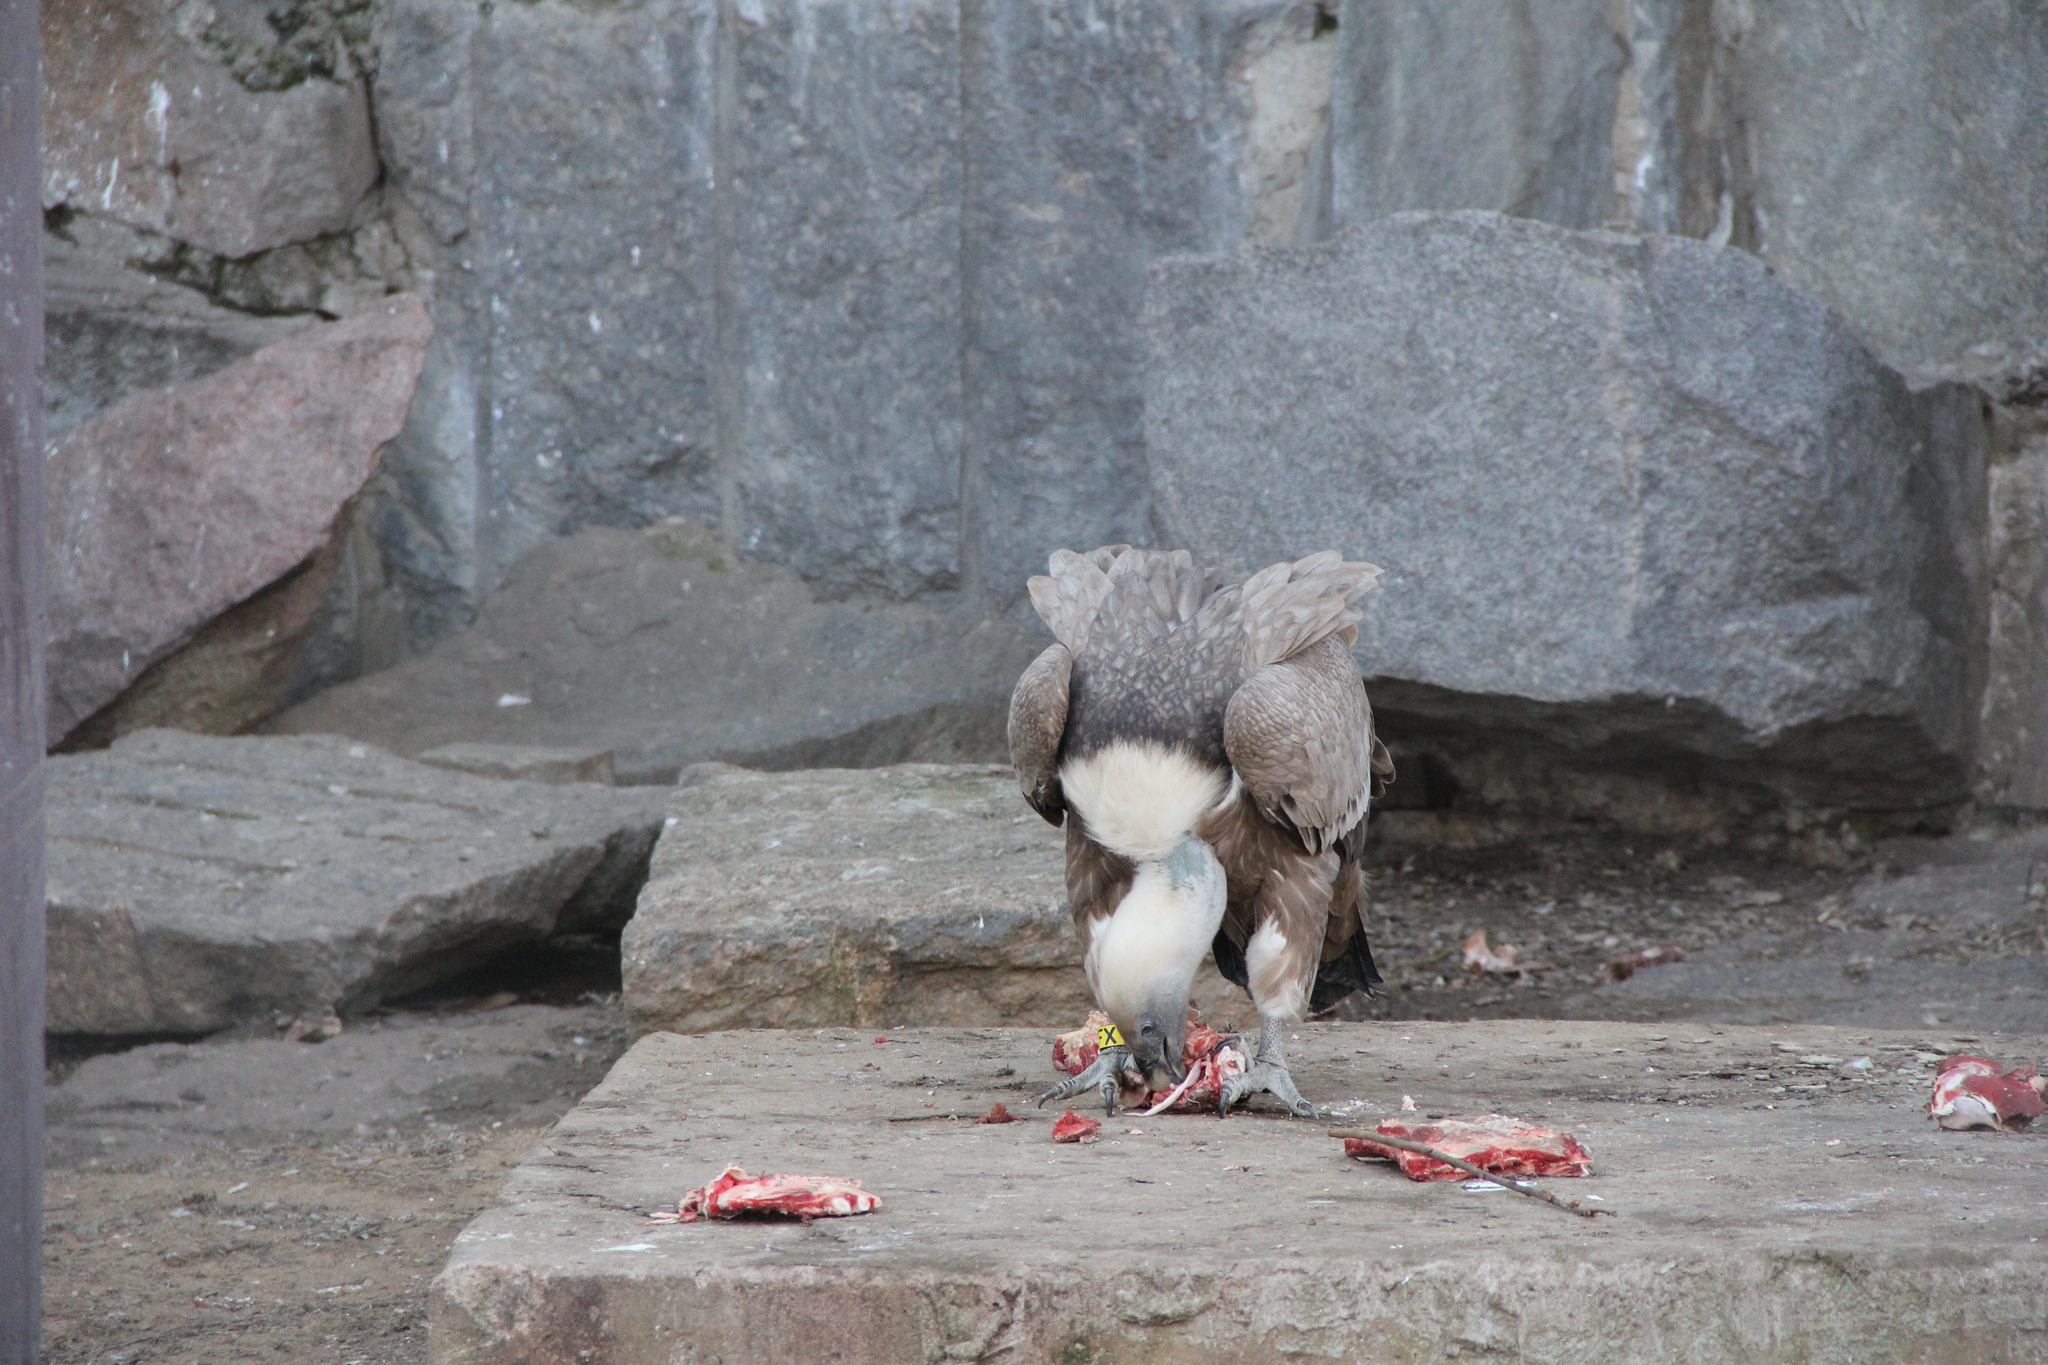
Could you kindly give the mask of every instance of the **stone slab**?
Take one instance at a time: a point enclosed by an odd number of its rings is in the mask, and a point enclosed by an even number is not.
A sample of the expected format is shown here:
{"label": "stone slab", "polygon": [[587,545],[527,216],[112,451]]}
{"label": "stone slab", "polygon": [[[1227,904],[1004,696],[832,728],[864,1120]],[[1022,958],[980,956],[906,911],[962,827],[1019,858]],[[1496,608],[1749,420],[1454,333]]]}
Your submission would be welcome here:
{"label": "stone slab", "polygon": [[604,1072],[623,1045],[613,1007],[516,1004],[498,1009],[443,1013],[402,1011],[349,1021],[340,1035],[318,1043],[287,1041],[266,1027],[190,1042],[160,1041],[88,1058],[45,1092],[48,1161],[53,1168],[160,1162],[212,1149],[264,1147],[286,1142],[333,1143],[491,1121],[544,1126],[557,1120]]}
{"label": "stone slab", "polygon": [[[726,1028],[1018,1023],[1047,1024],[1086,1017],[1089,1003],[1064,888],[1063,834],[1023,806],[1007,766],[907,765],[878,769],[765,773],[708,765],[685,773],[622,945],[623,993],[629,1028],[696,1032]],[[1195,983],[1195,1000],[1207,1009],[1234,1008],[1244,996],[1208,967]]]}
{"label": "stone slab", "polygon": [[505,744],[455,743],[428,750],[417,756],[421,763],[487,777],[558,784],[580,782],[614,785],[614,754],[610,749],[554,747]]}
{"label": "stone slab", "polygon": [[467,631],[421,657],[319,694],[268,723],[275,733],[344,733],[410,755],[455,742],[613,749],[621,782],[669,782],[690,762],[723,760],[776,768],[1002,758],[1008,698],[1018,674],[1047,641],[1042,630],[921,603],[821,601],[787,568],[743,562],[703,528],[672,520],[636,532],[595,528],[546,543],[521,563]]}
{"label": "stone slab", "polygon": [[1393,214],[1313,248],[1252,250],[1158,264],[1148,305],[1147,431],[1159,526],[1199,557],[1249,570],[1326,546],[1385,566],[1387,579],[1365,602],[1357,654],[1396,739],[1521,730],[1594,765],[1680,773],[1827,806],[1910,810],[1959,802],[1967,787],[1982,664],[1984,443],[1978,399],[1950,386],[1918,392],[1872,358],[1834,313],[1778,283],[1752,255],[1682,239],[1576,232],[1486,212]]}
{"label": "stone slab", "polygon": [[123,738],[111,750],[50,758],[47,768],[49,974],[47,1027],[56,1033],[201,1033],[243,1021],[365,1007],[455,975],[508,948],[564,931],[619,924],[640,881],[661,817],[662,793],[506,783],[427,767],[339,737],[223,738],[147,729]]}
{"label": "stone slab", "polygon": [[[1923,1115],[1933,1056],[1952,1039],[1807,1026],[1795,1031],[1518,1022],[1303,1026],[1289,1046],[1304,1093],[1368,1127],[1412,1095],[1422,1113],[1508,1112],[1571,1130],[1591,1149],[1596,1176],[1551,1185],[1616,1215],[1587,1223],[1504,1191],[1407,1182],[1386,1165],[1348,1161],[1320,1125],[1260,1113],[1114,1119],[1093,1146],[1050,1146],[1049,1117],[1024,1102],[1050,1078],[1048,1035],[1015,1029],[757,1032],[645,1037],[511,1177],[496,1206],[464,1231],[433,1288],[430,1358],[439,1365],[575,1359],[593,1365],[710,1360],[1216,1362],[1274,1357],[1428,1363],[1469,1354],[1613,1365],[2039,1361],[2048,1358],[2048,1135],[1944,1134]],[[727,1164],[860,1178],[884,1206],[860,1218],[652,1226],[645,1219]],[[1029,1115],[1007,1127],[892,1117],[982,1111],[999,1100]],[[2000,1057],[2040,1057],[2048,1037],[1984,1038]]]}

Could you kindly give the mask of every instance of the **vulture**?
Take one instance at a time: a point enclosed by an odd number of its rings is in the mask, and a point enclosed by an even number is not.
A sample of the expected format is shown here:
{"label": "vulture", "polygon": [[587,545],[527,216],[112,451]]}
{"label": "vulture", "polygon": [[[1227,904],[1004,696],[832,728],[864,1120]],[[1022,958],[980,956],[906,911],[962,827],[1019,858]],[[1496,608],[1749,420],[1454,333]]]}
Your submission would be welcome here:
{"label": "vulture", "polygon": [[1270,567],[1235,585],[1196,568],[1190,554],[1119,547],[1051,555],[1048,575],[1029,579],[1030,600],[1056,640],[1026,668],[1012,696],[1007,737],[1024,799],[1053,826],[1065,825],[1066,885],[1092,997],[1116,1028],[1093,1064],[1039,1098],[1059,1101],[1098,1085],[1110,1114],[1126,1077],[1155,1092],[1180,1083],[1191,983],[1207,951],[1226,977],[1249,993],[1261,1021],[1251,1064],[1224,1085],[1219,1111],[1265,1090],[1302,1118],[1317,1115],[1290,1076],[1282,1042],[1287,1024],[1380,982],[1363,926],[1361,854],[1368,804],[1392,778],[1392,760],[1376,737],[1363,679],[1349,652],[1361,614],[1354,602],[1377,585],[1380,569],[1327,551]]}

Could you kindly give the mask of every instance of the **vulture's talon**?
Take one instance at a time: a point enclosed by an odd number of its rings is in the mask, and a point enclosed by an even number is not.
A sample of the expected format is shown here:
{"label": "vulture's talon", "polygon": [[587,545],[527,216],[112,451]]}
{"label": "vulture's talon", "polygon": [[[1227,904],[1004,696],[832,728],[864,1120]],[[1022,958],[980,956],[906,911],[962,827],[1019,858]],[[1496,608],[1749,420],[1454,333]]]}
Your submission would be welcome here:
{"label": "vulture's talon", "polygon": [[1219,1115],[1227,1115],[1229,1109],[1254,1093],[1263,1091],[1271,1094],[1285,1105],[1292,1117],[1310,1119],[1322,1118],[1320,1111],[1300,1095],[1286,1063],[1282,1038],[1283,1026],[1276,1020],[1264,1020],[1254,1062],[1243,1072],[1225,1079],[1219,1098]]}
{"label": "vulture's talon", "polygon": [[1064,1101],[1092,1087],[1099,1087],[1104,1100],[1106,1116],[1115,1115],[1122,1073],[1133,1066],[1128,1049],[1118,1046],[1101,1050],[1093,1064],[1044,1092],[1036,1101],[1039,1108],[1052,1101]]}
{"label": "vulture's talon", "polygon": [[1284,1062],[1258,1061],[1243,1073],[1227,1078],[1219,1098],[1219,1113],[1227,1114],[1229,1109],[1255,1093],[1268,1092],[1283,1103],[1292,1117],[1310,1119],[1319,1117],[1319,1111],[1300,1095]]}

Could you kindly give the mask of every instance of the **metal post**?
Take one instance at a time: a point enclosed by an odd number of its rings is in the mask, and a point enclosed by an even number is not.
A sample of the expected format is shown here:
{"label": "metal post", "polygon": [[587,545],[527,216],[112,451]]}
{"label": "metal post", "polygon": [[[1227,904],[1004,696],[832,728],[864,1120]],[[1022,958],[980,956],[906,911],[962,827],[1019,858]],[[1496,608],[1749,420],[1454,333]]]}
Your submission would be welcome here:
{"label": "metal post", "polygon": [[38,1356],[42,1212],[44,961],[42,761],[45,728],[43,670],[46,629],[43,587],[44,530],[41,439],[43,330],[40,178],[39,0],[0,0],[0,1365],[33,1365]]}

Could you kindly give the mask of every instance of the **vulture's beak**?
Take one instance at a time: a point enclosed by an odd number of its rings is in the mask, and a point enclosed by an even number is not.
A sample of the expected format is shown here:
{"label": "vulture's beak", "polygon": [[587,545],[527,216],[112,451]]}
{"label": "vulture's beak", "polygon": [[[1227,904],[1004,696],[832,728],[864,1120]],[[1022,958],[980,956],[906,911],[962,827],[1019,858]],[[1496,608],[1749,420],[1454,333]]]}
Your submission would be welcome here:
{"label": "vulture's beak", "polygon": [[1155,1092],[1169,1090],[1181,1083],[1184,1074],[1180,1065],[1185,1039],[1185,1017],[1170,1027],[1160,1015],[1147,1014],[1140,1020],[1135,1037],[1129,1040],[1131,1055],[1144,1078],[1148,1089]]}

